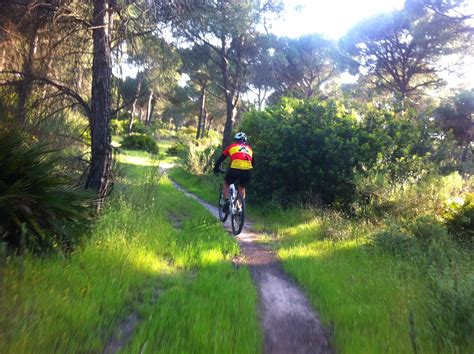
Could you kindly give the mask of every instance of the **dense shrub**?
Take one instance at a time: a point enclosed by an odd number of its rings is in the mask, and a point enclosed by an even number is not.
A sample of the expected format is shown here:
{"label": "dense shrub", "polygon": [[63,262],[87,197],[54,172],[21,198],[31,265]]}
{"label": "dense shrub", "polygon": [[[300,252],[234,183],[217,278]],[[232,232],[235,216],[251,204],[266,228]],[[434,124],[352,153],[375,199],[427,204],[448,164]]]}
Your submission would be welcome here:
{"label": "dense shrub", "polygon": [[447,230],[441,222],[432,216],[421,216],[409,221],[390,224],[388,227],[380,231],[373,236],[373,242],[375,246],[389,253],[396,255],[400,255],[408,257],[414,253],[427,254],[433,243],[448,243],[452,242]]}
{"label": "dense shrub", "polygon": [[183,162],[185,170],[193,174],[198,175],[206,174],[211,173],[213,168],[214,162],[221,153],[220,149],[213,145],[201,144],[197,144],[191,143],[186,146],[184,155]]}
{"label": "dense shrub", "polygon": [[151,134],[150,129],[142,123],[140,122],[136,122],[132,125],[131,132],[129,133],[144,134]]}
{"label": "dense shrub", "polygon": [[155,140],[151,137],[147,135],[143,134],[132,133],[132,134],[125,136],[121,144],[122,148],[134,150],[139,150],[146,151],[153,154],[158,154],[159,152],[158,146]]}
{"label": "dense shrub", "polygon": [[79,240],[79,236],[83,234],[82,229],[87,223],[89,206],[91,202],[91,196],[80,190],[71,186],[71,182],[55,168],[59,163],[45,147],[37,144],[32,146],[27,145],[24,138],[17,134],[10,132],[1,132],[0,139],[2,146],[0,153],[0,240],[5,241],[10,247],[18,249],[29,249],[37,253],[46,253],[55,249],[70,250]]}
{"label": "dense shrub", "polygon": [[451,198],[461,196],[464,189],[468,187],[471,182],[455,172],[447,176],[441,176],[435,173],[423,176],[420,180],[395,183],[391,179],[387,174],[382,173],[375,171],[368,171],[364,175],[358,174],[355,180],[356,190],[356,199],[352,206],[353,211],[359,216],[369,219],[380,219],[388,215],[394,218],[399,218],[412,219],[420,215],[429,214],[441,216],[444,207]]}
{"label": "dense shrub", "polygon": [[197,128],[192,126],[188,126],[190,127],[185,127],[181,129],[180,128],[179,134],[182,135],[194,138],[196,136],[197,132]]}
{"label": "dense shrub", "polygon": [[474,193],[470,193],[466,195],[465,200],[461,203],[452,203],[447,207],[443,216],[444,217],[446,226],[454,239],[460,243],[472,246],[474,245]]}
{"label": "dense shrub", "polygon": [[285,99],[280,105],[264,111],[248,113],[239,128],[249,134],[250,144],[254,149],[256,162],[252,187],[255,198],[265,200],[276,199],[284,203],[294,202],[315,203],[332,203],[346,205],[354,198],[354,170],[363,163],[370,165],[376,157],[372,147],[373,138],[360,129],[354,116],[345,112],[343,108],[334,101],[322,102]]}
{"label": "dense shrub", "polygon": [[127,132],[129,122],[124,120],[112,119],[110,123],[111,131],[114,135],[121,135]]}
{"label": "dense shrub", "polygon": [[388,228],[384,229],[377,233],[373,237],[373,244],[380,249],[388,253],[395,255],[406,255],[412,246],[412,239],[408,233],[403,228],[398,225],[394,224],[389,226]]}
{"label": "dense shrub", "polygon": [[382,110],[376,110],[372,109],[364,113],[365,115],[362,125],[363,129],[373,138],[375,150],[377,151],[377,161],[372,167],[379,172],[386,173],[390,178],[391,182],[401,183],[416,180],[425,173],[428,168],[427,164],[427,160],[430,155],[433,144],[433,138],[426,128],[426,122],[422,120],[418,120],[416,116],[409,115],[403,116],[398,115]]}
{"label": "dense shrub", "polygon": [[432,216],[425,215],[419,217],[412,221],[408,223],[407,228],[408,232],[422,245],[425,246],[430,245],[433,241],[449,239],[448,233],[446,229],[439,220]]}
{"label": "dense shrub", "polygon": [[187,145],[181,141],[179,140],[176,142],[170,147],[166,151],[168,155],[173,156],[182,156],[184,157],[187,150]]}

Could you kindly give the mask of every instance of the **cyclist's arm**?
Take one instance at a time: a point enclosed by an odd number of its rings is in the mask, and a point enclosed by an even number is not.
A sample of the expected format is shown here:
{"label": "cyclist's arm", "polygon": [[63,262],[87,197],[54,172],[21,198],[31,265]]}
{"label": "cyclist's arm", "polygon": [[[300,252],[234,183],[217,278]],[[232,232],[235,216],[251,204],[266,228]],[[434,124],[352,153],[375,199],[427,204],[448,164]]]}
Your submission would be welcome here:
{"label": "cyclist's arm", "polygon": [[221,154],[221,155],[217,160],[214,166],[214,171],[218,171],[219,168],[221,164],[226,158],[227,156],[223,154]]}

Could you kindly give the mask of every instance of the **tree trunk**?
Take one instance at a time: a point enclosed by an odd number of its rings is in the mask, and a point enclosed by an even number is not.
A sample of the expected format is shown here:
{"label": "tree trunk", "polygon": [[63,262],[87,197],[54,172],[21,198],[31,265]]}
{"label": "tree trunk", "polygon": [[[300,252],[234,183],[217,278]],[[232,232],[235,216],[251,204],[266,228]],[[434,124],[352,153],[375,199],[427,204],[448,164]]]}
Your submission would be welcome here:
{"label": "tree trunk", "polygon": [[6,50],[5,45],[2,50],[2,55],[0,63],[0,71],[3,71],[4,69],[5,60],[6,54]]}
{"label": "tree trunk", "polygon": [[91,164],[90,169],[86,183],[86,188],[91,189],[97,192],[101,200],[105,197],[111,184],[112,156],[111,140],[109,123],[111,102],[110,88],[111,76],[111,62],[109,24],[109,0],[93,0],[93,55],[92,78],[91,113],[90,121],[91,137]]}
{"label": "tree trunk", "polygon": [[202,132],[204,128],[202,128],[203,115],[205,110],[205,99],[206,101],[205,87],[203,84],[201,87],[200,97],[201,95],[201,102],[200,106],[198,123],[197,128],[196,139],[199,139],[201,136]]}
{"label": "tree trunk", "polygon": [[207,120],[208,115],[207,111],[204,106],[203,122],[201,132],[201,139],[203,139],[205,135],[206,130]]}
{"label": "tree trunk", "polygon": [[223,80],[223,86],[226,105],[226,118],[223,135],[223,142],[222,140],[223,148],[230,144],[232,140],[231,138],[232,128],[235,112],[234,107],[233,96],[231,88],[230,75],[229,73],[228,62],[226,55],[226,41],[225,37],[221,37],[221,69]]}
{"label": "tree trunk", "polygon": [[152,101],[154,100],[154,96],[153,91],[150,90],[149,98],[148,101],[147,105],[146,118],[145,122],[146,126],[149,126],[150,122],[151,115],[152,109]]}
{"label": "tree trunk", "polygon": [[114,84],[115,90],[116,99],[115,102],[115,107],[116,117],[114,118],[118,119],[118,115],[122,101],[122,96],[121,96],[119,84],[119,80],[114,80],[115,86]]}
{"label": "tree trunk", "polygon": [[133,126],[134,118],[134,117],[136,113],[136,107],[138,99],[139,94],[141,90],[141,86],[142,82],[141,80],[138,82],[137,89],[134,100],[133,99],[131,118],[129,128],[129,133],[130,133]]}
{"label": "tree trunk", "polygon": [[150,125],[153,119],[153,115],[156,102],[156,97],[153,97],[152,102],[151,100],[151,104],[148,120],[148,125]]}
{"label": "tree trunk", "polygon": [[213,120],[214,119],[212,115],[209,115],[208,120],[208,125],[206,135],[206,137],[209,137],[209,133]]}
{"label": "tree trunk", "polygon": [[18,86],[18,92],[17,111],[18,121],[22,124],[26,122],[27,104],[27,100],[31,93],[32,83],[31,75],[33,74],[33,66],[34,56],[36,52],[38,37],[38,27],[39,26],[35,25],[32,33],[29,39],[28,44],[28,52],[24,58],[22,70],[25,74],[23,78]]}
{"label": "tree trunk", "polygon": [[130,123],[128,129],[128,133],[131,133],[132,131],[133,126],[134,122],[134,115],[133,113],[131,114]]}
{"label": "tree trunk", "polygon": [[233,99],[229,96],[231,95],[226,95],[226,120],[224,128],[223,139],[223,147],[225,147],[231,143],[232,141],[231,132],[232,134],[232,128],[235,116],[235,108],[233,104]]}

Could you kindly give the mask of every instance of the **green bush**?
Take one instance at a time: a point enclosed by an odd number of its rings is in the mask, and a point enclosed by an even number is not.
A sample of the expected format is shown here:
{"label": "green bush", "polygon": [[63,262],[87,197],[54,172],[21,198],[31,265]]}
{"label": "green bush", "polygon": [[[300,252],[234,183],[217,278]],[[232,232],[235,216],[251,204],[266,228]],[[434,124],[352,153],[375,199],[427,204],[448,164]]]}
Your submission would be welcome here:
{"label": "green bush", "polygon": [[423,245],[427,245],[431,244],[434,240],[445,240],[449,238],[448,232],[441,222],[432,216],[420,216],[408,224],[407,227],[408,232],[418,241]]}
{"label": "green bush", "polygon": [[184,156],[187,150],[186,144],[185,144],[181,141],[177,141],[177,142],[173,144],[170,148],[167,149],[167,154],[171,156]]}
{"label": "green bush", "polygon": [[111,130],[112,134],[117,135],[121,135],[127,132],[129,122],[124,120],[112,119],[110,123]]}
{"label": "green bush", "polygon": [[434,145],[433,136],[427,128],[428,122],[416,116],[416,112],[409,112],[405,115],[398,115],[386,110],[370,108],[362,112],[363,117],[360,127],[367,142],[371,149],[371,153],[375,155],[375,161],[371,164],[365,166],[385,175],[389,178],[389,183],[398,183],[413,182],[419,180],[430,168],[428,161]]}
{"label": "green bush", "polygon": [[386,252],[395,255],[406,255],[408,251],[412,248],[412,241],[411,237],[407,234],[406,230],[403,230],[400,226],[396,225],[391,225],[391,226],[377,233],[373,237],[373,244],[377,247]]}
{"label": "green bush", "polygon": [[125,149],[146,151],[153,154],[158,154],[159,152],[158,146],[156,142],[153,138],[149,136],[144,134],[132,133],[132,134],[125,136],[121,143],[121,147]]}
{"label": "green bush", "polygon": [[188,126],[190,127],[185,127],[179,130],[181,131],[179,131],[180,135],[182,135],[188,137],[192,137],[193,139],[196,135],[197,133],[197,129],[196,127]]}
{"label": "green bush", "polygon": [[472,246],[474,245],[474,193],[470,193],[466,195],[465,200],[461,203],[452,203],[447,207],[443,216],[445,220],[446,227],[455,240],[460,243]]}
{"label": "green bush", "polygon": [[80,235],[84,235],[83,228],[88,223],[89,207],[92,201],[91,195],[72,186],[68,178],[58,172],[58,159],[43,146],[38,144],[30,146],[25,143],[26,139],[16,133],[4,131],[0,133],[0,139],[2,146],[0,153],[0,240],[7,243],[11,248],[22,250],[29,249],[36,253],[47,253],[56,249],[69,250],[79,242]]}
{"label": "green bush", "polygon": [[214,162],[217,158],[217,155],[220,155],[221,151],[213,145],[190,143],[184,147],[186,147],[184,155],[183,162],[185,170],[193,174],[198,175],[208,174],[212,172]]}
{"label": "green bush", "polygon": [[426,175],[416,182],[393,183],[387,173],[382,173],[375,171],[368,171],[364,175],[358,174],[355,180],[356,190],[356,197],[352,207],[353,211],[359,216],[368,219],[380,219],[388,215],[393,218],[413,219],[420,215],[424,215],[428,214],[441,216],[443,212],[443,206],[447,204],[449,200],[455,197],[459,197],[463,191],[470,183],[456,172],[446,176],[440,176],[436,174]]}
{"label": "green bush", "polygon": [[373,244],[386,252],[396,255],[408,256],[417,253],[425,255],[429,253],[429,249],[433,243],[452,243],[451,239],[446,229],[442,223],[432,216],[421,216],[409,222],[393,223],[373,236]]}
{"label": "green bush", "polygon": [[299,202],[316,204],[321,203],[346,206],[353,200],[355,170],[363,164],[369,165],[377,158],[371,146],[373,138],[359,129],[354,115],[346,113],[343,107],[334,101],[321,102],[284,99],[279,106],[272,107],[265,111],[251,112],[245,116],[240,128],[248,134],[250,143],[255,153],[255,166],[251,192],[256,199],[265,200],[275,199],[285,204]]}
{"label": "green bush", "polygon": [[134,122],[134,125],[133,123],[131,131],[130,133],[142,134],[146,134],[150,135],[151,133],[150,129],[142,123],[140,122]]}

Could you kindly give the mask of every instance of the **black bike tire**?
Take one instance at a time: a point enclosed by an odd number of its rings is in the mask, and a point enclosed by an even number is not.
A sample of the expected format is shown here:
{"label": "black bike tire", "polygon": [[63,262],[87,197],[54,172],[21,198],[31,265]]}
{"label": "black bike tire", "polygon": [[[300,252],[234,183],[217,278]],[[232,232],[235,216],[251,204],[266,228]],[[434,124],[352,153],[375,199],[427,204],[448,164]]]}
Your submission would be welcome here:
{"label": "black bike tire", "polygon": [[231,215],[231,219],[232,231],[234,235],[236,235],[240,234],[243,228],[245,220],[245,214],[246,208],[245,199],[240,195],[238,195],[235,201],[240,200],[241,202],[242,208],[240,217],[240,221],[238,225],[236,225],[235,216],[234,214]]}
{"label": "black bike tire", "polygon": [[220,202],[223,197],[222,194],[222,192],[223,194],[222,189],[219,194],[218,205],[218,213],[220,221],[224,222],[227,220],[229,213],[224,213],[223,209],[223,206],[221,206]]}

